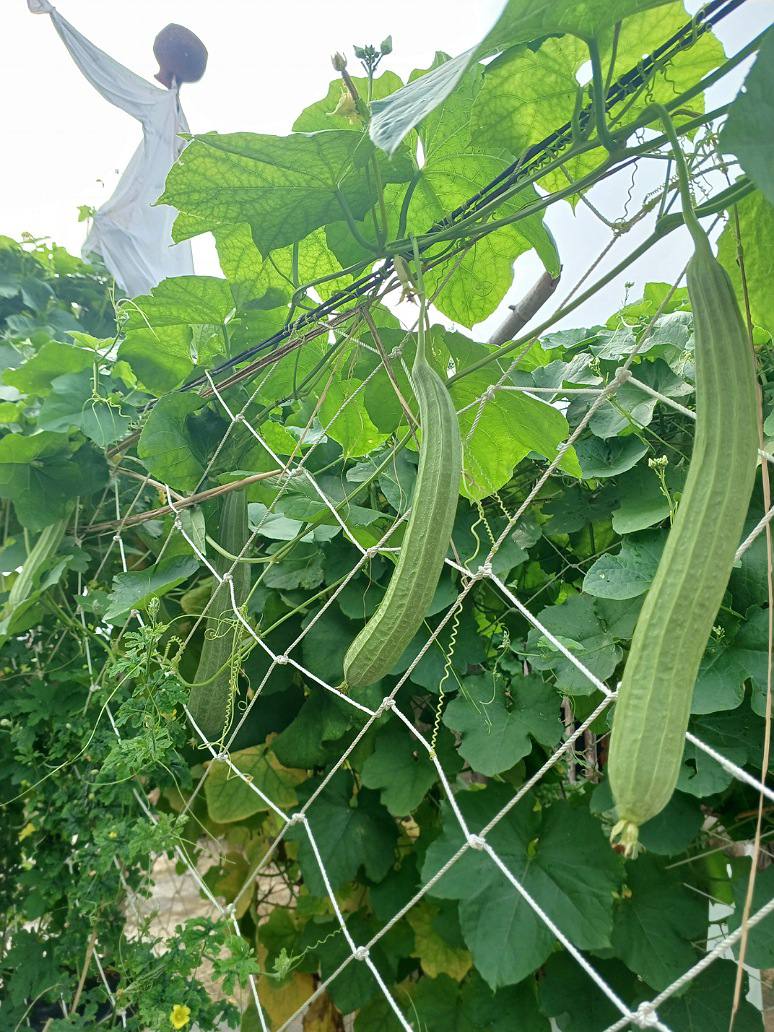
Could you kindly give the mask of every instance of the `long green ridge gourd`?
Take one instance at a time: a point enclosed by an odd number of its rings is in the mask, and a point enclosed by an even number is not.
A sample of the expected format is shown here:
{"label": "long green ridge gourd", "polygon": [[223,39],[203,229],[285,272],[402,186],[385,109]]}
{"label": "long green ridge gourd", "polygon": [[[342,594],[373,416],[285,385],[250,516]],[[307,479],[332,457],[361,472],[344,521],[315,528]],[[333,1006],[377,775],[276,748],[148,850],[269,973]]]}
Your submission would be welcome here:
{"label": "long green ridge gourd", "polygon": [[425,332],[426,310],[420,281],[420,313],[416,354],[411,373],[412,386],[419,406],[419,423],[421,434],[418,471],[411,502],[411,509],[397,564],[380,605],[350,646],[344,660],[345,684],[352,688],[364,687],[376,682],[393,668],[422,624],[437,587],[451,539],[459,492],[462,461],[462,447],[458,420],[451,396],[444,382],[427,361]]}
{"label": "long green ridge gourd", "polygon": [[51,524],[43,529],[28,554],[12,586],[5,604],[0,612],[0,634],[4,634],[12,624],[14,616],[31,596],[45,568],[56,553],[63,538],[69,521],[69,511],[67,516]]}
{"label": "long green ridge gourd", "polygon": [[618,819],[610,837],[629,856],[637,855],[639,827],[659,813],[668,803],[678,782],[696,675],[730,576],[751,497],[757,465],[758,425],[756,382],[752,348],[729,277],[712,253],[711,245],[692,209],[687,171],[668,115],[664,120],[677,161],[685,220],[693,238],[694,252],[687,267],[687,283],[694,319],[696,379],[696,429],[689,469],[678,511],[635,629],[614,712],[608,764],[608,772]]}
{"label": "long green ridge gourd", "polygon": [[[229,584],[228,580],[215,584],[205,618],[205,632],[198,667],[189,693],[188,708],[197,725],[210,741],[221,741],[231,724],[235,686],[233,666],[241,635],[241,626],[236,620]],[[246,492],[236,489],[223,496],[219,505],[219,523],[217,539],[224,551],[236,556],[240,555],[249,537]],[[251,577],[249,563],[237,563],[215,551],[211,561],[214,568],[221,577],[234,567],[231,575],[236,606],[240,607],[248,599]]]}

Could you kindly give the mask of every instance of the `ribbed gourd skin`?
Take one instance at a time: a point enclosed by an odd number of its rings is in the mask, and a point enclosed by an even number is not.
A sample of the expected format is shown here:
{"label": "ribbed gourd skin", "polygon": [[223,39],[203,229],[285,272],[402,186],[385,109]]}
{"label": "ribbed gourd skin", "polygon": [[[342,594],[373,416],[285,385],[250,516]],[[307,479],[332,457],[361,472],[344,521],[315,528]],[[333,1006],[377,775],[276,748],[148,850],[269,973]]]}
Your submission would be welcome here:
{"label": "ribbed gourd skin", "polygon": [[614,713],[607,772],[620,821],[613,833],[629,853],[636,852],[638,826],[657,815],[669,802],[678,781],[695,682],[701,661],[729,579],[749,505],[757,467],[758,423],[755,373],[752,350],[729,276],[701,240],[687,268],[687,282],[694,318],[696,374],[696,427],[694,444],[684,491],[658,569],[639,616]]}
{"label": "ribbed gourd skin", "polygon": [[[231,708],[230,664],[235,638],[231,626],[227,629],[225,620],[232,624],[235,618],[229,586],[226,582],[215,588],[205,619],[205,635],[194,681],[189,694],[188,707],[195,722],[210,741],[218,741],[223,735]],[[247,498],[243,490],[234,490],[223,496],[220,505],[218,543],[231,554],[239,556],[248,538]],[[236,565],[232,575],[236,603],[239,607],[246,601],[250,588],[251,577],[249,564],[241,563]],[[232,568],[232,561],[214,550],[211,561],[218,574],[222,575]],[[211,637],[207,630],[220,633],[219,637]]]}
{"label": "ribbed gourd skin", "polygon": [[33,547],[30,551],[10,591],[6,604],[6,608],[8,615],[29,596],[34,586],[39,572],[44,565],[56,552],[64,536],[68,521],[66,517],[49,525],[41,531]]}
{"label": "ribbed gourd skin", "polygon": [[419,419],[422,432],[417,478],[412,498],[412,506],[398,561],[384,597],[378,608],[350,646],[344,660],[345,685],[354,688],[365,687],[377,681],[392,669],[422,624],[437,587],[450,541],[456,512],[461,474],[462,450],[458,420],[450,394],[441,378],[418,352],[412,371],[413,389],[419,405]]}

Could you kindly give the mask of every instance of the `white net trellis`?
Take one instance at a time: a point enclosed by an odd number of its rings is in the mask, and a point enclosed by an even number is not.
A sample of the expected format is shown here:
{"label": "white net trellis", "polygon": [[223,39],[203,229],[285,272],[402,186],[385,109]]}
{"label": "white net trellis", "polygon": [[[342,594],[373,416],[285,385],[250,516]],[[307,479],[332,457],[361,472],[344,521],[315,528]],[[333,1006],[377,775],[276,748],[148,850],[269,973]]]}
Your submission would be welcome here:
{"label": "white net trellis", "polygon": [[[228,430],[201,477],[203,482],[235,428],[244,428],[276,464],[277,500],[296,479],[303,478],[359,555],[358,561],[315,611],[295,639],[279,655],[272,650],[235,598],[231,569],[220,574],[181,517],[190,502],[163,484],[167,507],[175,521],[167,545],[179,534],[216,581],[229,586],[234,621],[241,627],[246,641],[266,655],[269,667],[226,737],[221,742],[209,742],[187,712],[205,756],[228,768],[229,776],[240,780],[276,818],[281,827],[263,856],[252,866],[236,899],[271,868],[273,856],[291,828],[300,827],[315,858],[321,880],[349,952],[338,968],[318,983],[311,996],[280,1027],[287,1030],[351,963],[367,968],[402,1028],[412,1030],[411,1013],[405,1013],[373,958],[374,947],[412,909],[469,850],[482,852],[621,1015],[602,1032],[644,1027],[670,1032],[669,1025],[659,1017],[659,1007],[737,944],[744,927],[718,937],[696,963],[650,1001],[635,1003],[621,998],[551,914],[551,907],[539,904],[490,841],[491,832],[555,764],[567,758],[595,722],[615,704],[616,688],[601,681],[567,645],[547,628],[493,569],[492,560],[550,477],[554,476],[567,449],[573,446],[598,410],[627,382],[656,398],[657,402],[693,419],[692,411],[640,381],[632,372],[633,353],[605,386],[576,389],[592,398],[589,408],[490,545],[488,552],[468,566],[457,556],[446,561],[459,577],[459,593],[389,694],[375,707],[368,706],[304,666],[300,647],[304,639],[357,573],[389,544],[391,535],[407,514],[399,515],[378,544],[365,549],[351,532],[338,505],[327,496],[308,464],[322,435],[312,427],[319,418],[323,390],[291,457],[281,458],[246,416],[249,399],[241,410],[231,408],[219,387],[209,379],[209,394],[228,421]],[[471,829],[462,812],[451,783],[431,739],[397,701],[399,693],[418,663],[453,621],[473,587],[484,580],[558,651],[602,695],[598,706],[562,742],[531,777],[512,792],[511,798],[484,827]],[[355,940],[326,870],[326,858],[316,839],[310,818],[322,793],[378,719],[386,715],[429,758],[463,839],[458,849],[366,942]],[[363,725],[351,735],[339,757],[303,805],[292,811],[283,808],[233,762],[230,749],[240,729],[255,708],[269,703],[262,694],[279,667],[293,666],[310,692],[329,693],[362,715]],[[116,548],[124,571],[129,570],[123,535],[137,513],[146,486],[161,487],[143,474],[130,504],[120,501],[126,484],[119,469],[114,486],[115,532],[102,560],[104,566]],[[774,804],[774,790],[691,732],[687,740],[731,775]],[[211,907],[240,931],[234,905],[226,906],[210,888],[185,850],[178,848],[177,859]],[[533,390],[516,386],[508,375],[519,359],[501,362],[502,376],[468,407],[475,408],[474,424],[498,391]],[[272,1027],[261,1006],[258,980],[250,975],[250,993],[263,1031]],[[743,555],[774,514],[768,511],[738,549]],[[750,915],[745,927],[752,928],[774,910],[774,899]],[[112,1004],[120,1011],[101,966],[98,942],[92,956]],[[138,786],[135,798],[150,822],[157,820],[153,807]],[[209,764],[184,807],[189,810],[217,763]],[[92,674],[92,695],[99,700],[106,669]],[[369,376],[326,423],[333,423],[367,384]],[[332,335],[345,334],[361,345],[356,330],[335,328]],[[248,557],[260,526],[254,527],[242,555]],[[545,391],[561,400],[566,392],[552,388]],[[399,348],[388,359],[403,362]],[[774,462],[774,456],[761,452],[764,462]],[[142,624],[142,614],[134,612],[131,617]],[[207,618],[206,608],[196,623]],[[238,482],[241,487],[255,477]],[[262,519],[271,515],[271,504]]]}

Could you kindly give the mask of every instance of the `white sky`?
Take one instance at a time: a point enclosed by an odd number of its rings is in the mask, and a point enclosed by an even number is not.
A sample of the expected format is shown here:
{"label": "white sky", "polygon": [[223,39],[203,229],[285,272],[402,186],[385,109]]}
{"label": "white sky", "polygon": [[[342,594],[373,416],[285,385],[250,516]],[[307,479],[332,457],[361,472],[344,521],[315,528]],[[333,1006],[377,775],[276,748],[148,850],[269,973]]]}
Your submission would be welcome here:
{"label": "white sky", "polygon": [[[351,54],[352,43],[376,43],[392,32],[395,50],[384,65],[404,75],[413,68],[428,65],[436,48],[457,54],[482,37],[502,8],[502,0],[285,0],[269,3],[243,0],[59,0],[58,8],[79,30],[125,65],[151,79],[157,67],[152,57],[152,41],[159,29],[173,20],[192,28],[206,43],[211,58],[203,81],[185,87],[181,96],[192,131],[252,131],[285,134],[302,108],[323,96],[333,75],[329,56],[337,49]],[[78,204],[99,205],[107,198],[140,139],[137,124],[101,99],[79,74],[47,17],[29,14],[25,0],[0,0],[0,95],[3,99],[3,159],[0,165],[0,233],[17,236],[23,231],[49,236],[77,253],[85,234],[77,219]],[[566,293],[609,239],[609,232],[581,205],[574,215],[564,203],[551,207],[548,218],[564,264],[561,292]],[[668,279],[678,273],[688,256],[688,239],[675,233],[660,248],[641,259],[623,278],[634,283],[629,296],[634,297],[647,279]],[[730,54],[736,51],[774,19],[774,0],[751,0],[722,22],[717,32]],[[602,320],[623,302],[626,286],[619,280],[566,320],[575,325]],[[620,215],[630,183],[627,175],[596,189],[590,196],[611,219]],[[516,302],[540,272],[538,261],[527,255],[516,264],[517,278],[506,302]],[[214,253],[207,242],[194,242],[198,273],[219,273]],[[745,71],[732,73],[708,98],[712,107],[733,96]],[[610,260],[615,262],[642,237],[635,231],[616,247]],[[502,320],[502,311],[479,329],[478,337]],[[697,0],[688,0],[692,13],[701,5]]]}

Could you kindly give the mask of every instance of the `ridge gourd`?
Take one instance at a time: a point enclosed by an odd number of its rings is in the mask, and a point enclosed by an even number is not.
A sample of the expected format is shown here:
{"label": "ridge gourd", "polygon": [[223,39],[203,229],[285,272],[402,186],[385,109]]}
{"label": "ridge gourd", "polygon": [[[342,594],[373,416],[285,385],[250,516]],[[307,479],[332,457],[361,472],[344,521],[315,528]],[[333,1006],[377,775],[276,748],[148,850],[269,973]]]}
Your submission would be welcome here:
{"label": "ridge gourd", "polygon": [[[233,686],[232,669],[234,653],[238,648],[240,625],[233,626],[235,619],[229,582],[215,583],[205,619],[205,633],[196,674],[189,693],[188,707],[192,717],[209,741],[218,741],[224,737],[231,720]],[[249,536],[246,494],[244,490],[235,489],[221,498],[218,539],[225,552],[239,556]],[[232,577],[236,606],[242,606],[249,594],[251,575],[248,563],[237,563],[234,567]],[[230,559],[216,551],[212,564],[219,575],[224,575],[233,565]]]}
{"label": "ridge gourd", "polygon": [[411,503],[411,510],[398,561],[383,599],[376,611],[349,647],[344,660],[345,685],[356,688],[368,686],[390,672],[422,624],[438,584],[449,545],[456,512],[462,463],[462,447],[457,415],[446,385],[427,360],[425,348],[425,317],[423,304],[420,315],[417,349],[411,375],[414,392],[418,402],[421,437],[418,471]]}
{"label": "ridge gourd", "polygon": [[611,837],[630,857],[638,851],[638,827],[658,814],[668,803],[678,782],[696,675],[731,573],[749,504],[757,466],[758,428],[756,381],[752,349],[729,276],[712,253],[710,242],[687,202],[687,175],[683,192],[685,218],[696,246],[687,268],[687,282],[694,318],[696,377],[696,425],[693,449],[683,495],[654,579],[637,622],[614,713],[607,768],[618,818]]}

